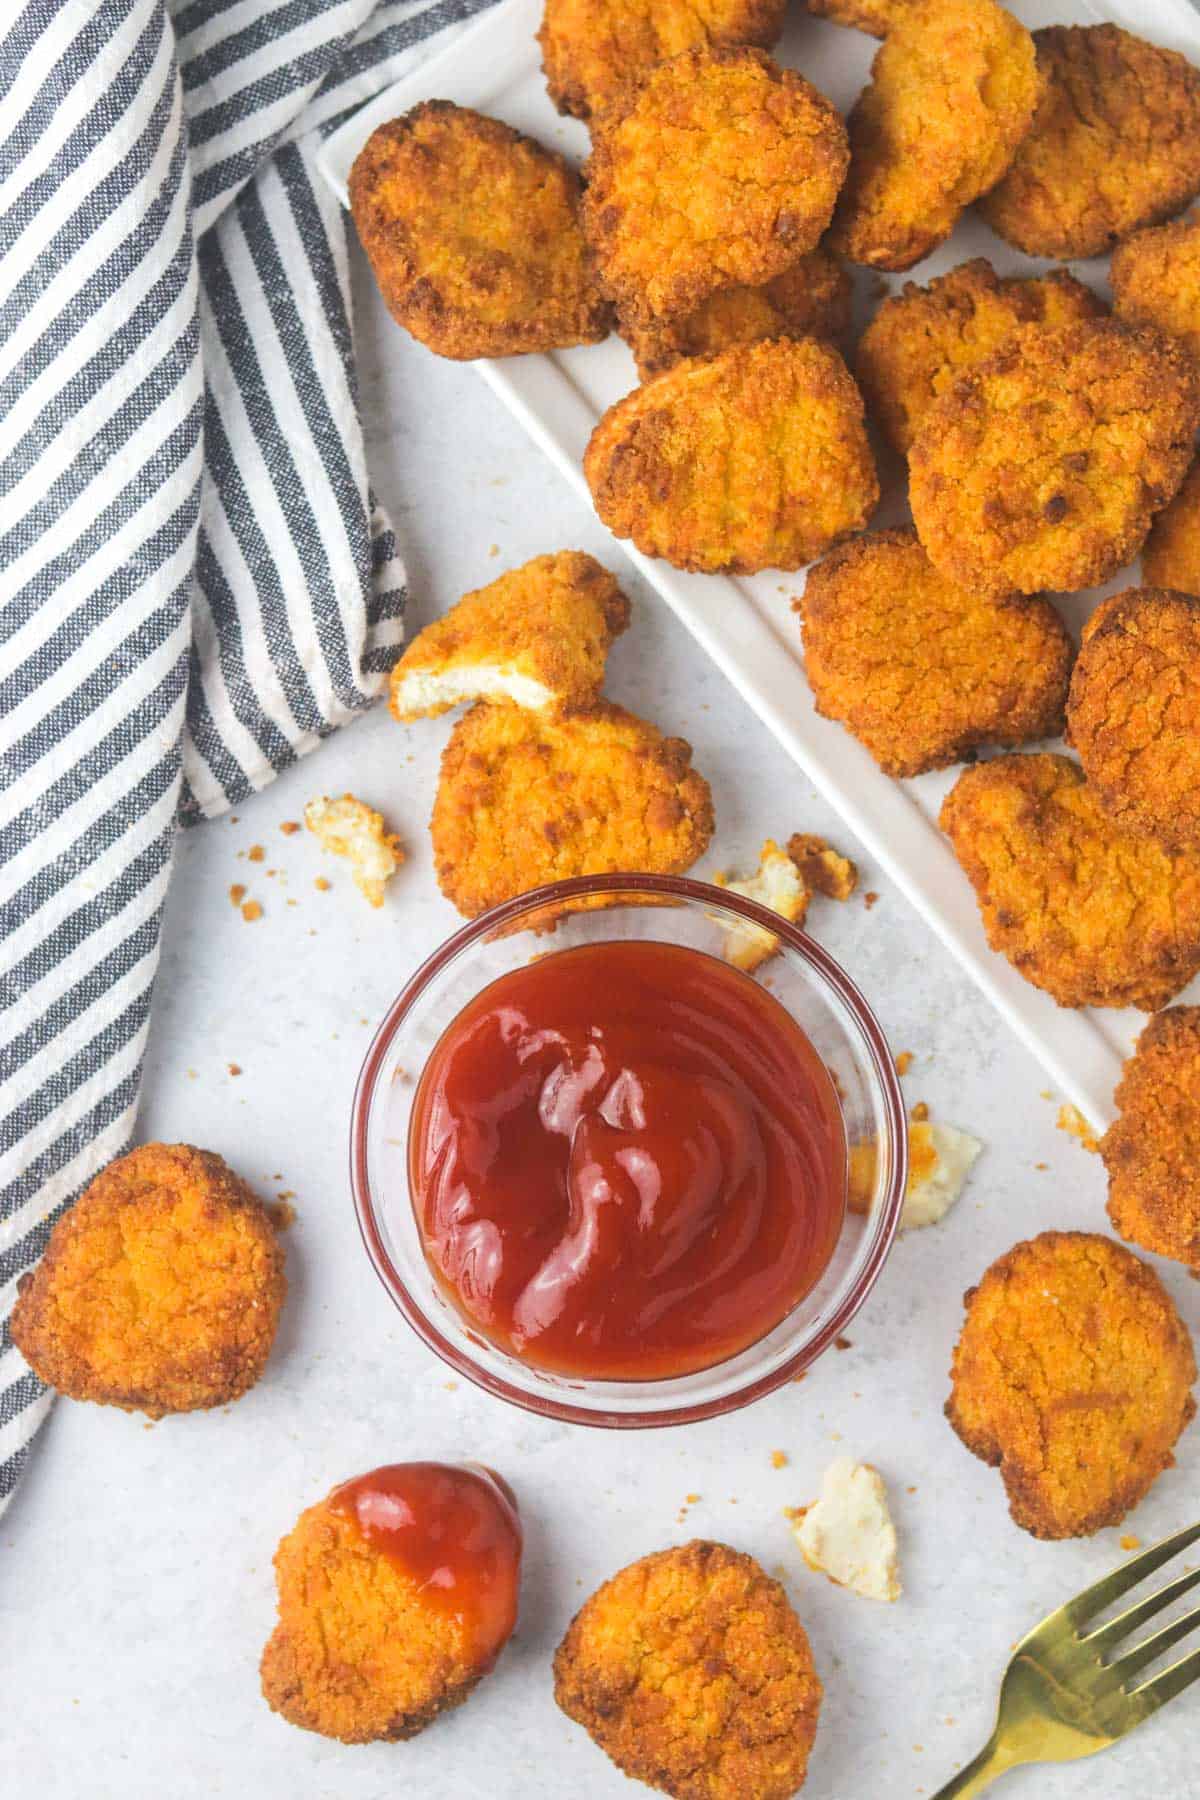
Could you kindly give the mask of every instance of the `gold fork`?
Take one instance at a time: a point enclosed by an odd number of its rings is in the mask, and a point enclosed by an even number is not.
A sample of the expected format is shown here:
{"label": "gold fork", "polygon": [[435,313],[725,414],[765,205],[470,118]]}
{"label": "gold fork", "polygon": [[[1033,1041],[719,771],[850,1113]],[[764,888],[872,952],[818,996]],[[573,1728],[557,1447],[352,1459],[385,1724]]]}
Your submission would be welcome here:
{"label": "gold fork", "polygon": [[1091,1755],[1121,1738],[1200,1677],[1200,1647],[1193,1650],[1137,1686],[1133,1678],[1200,1625],[1199,1605],[1122,1652],[1118,1651],[1138,1628],[1200,1583],[1200,1568],[1186,1572],[1091,1631],[1082,1628],[1145,1578],[1200,1539],[1198,1523],[1148,1548],[1050,1614],[1017,1645],[1002,1682],[997,1720],[991,1739],[977,1757],[935,1795],[932,1800],[971,1800],[1011,1767],[1032,1762],[1065,1762]]}

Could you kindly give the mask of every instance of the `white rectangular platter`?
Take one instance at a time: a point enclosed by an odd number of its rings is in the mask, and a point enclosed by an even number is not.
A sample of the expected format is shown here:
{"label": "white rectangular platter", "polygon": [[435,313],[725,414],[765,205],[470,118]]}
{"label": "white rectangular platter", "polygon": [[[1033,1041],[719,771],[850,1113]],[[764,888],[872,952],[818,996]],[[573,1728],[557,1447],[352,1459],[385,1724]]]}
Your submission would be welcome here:
{"label": "white rectangular platter", "polygon": [[[935,821],[955,770],[897,783],[881,773],[865,750],[838,725],[817,716],[804,675],[792,600],[802,591],[804,576],[768,572],[752,578],[690,575],[620,546],[843,818],[872,858],[906,895],[1044,1067],[1054,1085],[1098,1128],[1107,1125],[1122,1061],[1144,1019],[1138,1012],[1064,1011],[988,948],[969,885]],[[589,141],[583,125],[560,117],[547,98],[535,35],[542,0],[503,0],[360,110],[326,141],[322,154],[323,172],[345,205],[349,170],[374,127],[428,98],[445,98],[500,118],[581,162]],[[580,463],[591,432],[603,410],[637,384],[633,359],[616,336],[599,346],[477,363],[479,373],[580,495],[589,498]],[[1010,0],[1011,9],[1031,28],[1054,22],[1092,24],[1108,19],[1200,61],[1200,15],[1187,0],[1130,0],[1118,5],[1082,0]],[[872,39],[795,12],[777,52],[846,111],[865,80],[876,45]],[[911,273],[922,283],[972,255],[987,255],[1001,274],[1034,273],[1046,267],[1012,251],[969,214],[946,246]],[[1070,597],[1064,609],[1077,626],[1102,593],[1127,584],[1128,576],[1097,592]],[[907,517],[902,495],[891,494],[875,523],[895,523]],[[870,309],[874,276],[861,270],[856,304],[860,321]],[[1075,273],[1104,293],[1106,264],[1077,265]]]}

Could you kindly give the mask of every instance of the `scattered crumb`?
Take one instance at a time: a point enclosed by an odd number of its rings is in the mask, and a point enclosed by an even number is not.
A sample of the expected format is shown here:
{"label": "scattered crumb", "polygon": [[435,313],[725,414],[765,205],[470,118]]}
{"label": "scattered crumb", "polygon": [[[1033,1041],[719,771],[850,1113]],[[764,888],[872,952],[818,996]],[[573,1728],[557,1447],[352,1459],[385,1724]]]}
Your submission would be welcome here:
{"label": "scattered crumb", "polygon": [[499,545],[494,543],[490,545],[488,553],[489,557],[494,558],[499,554]]}
{"label": "scattered crumb", "polygon": [[685,1496],[686,1504],[692,1506],[698,1503],[701,1499],[701,1495],[697,1493],[690,1493]]}
{"label": "scattered crumb", "polygon": [[227,1066],[227,1072],[232,1077],[240,1076],[242,1072],[241,1066],[235,1062],[230,1062]]}
{"label": "scattered crumb", "polygon": [[237,824],[239,821],[239,816],[235,814],[231,814],[229,820],[231,825]]}
{"label": "scattered crumb", "polygon": [[1048,1101],[1052,1100],[1054,1096],[1051,1090],[1039,1090],[1040,1097]]}
{"label": "scattered crumb", "polygon": [[[804,1382],[807,1378],[808,1371],[801,1371],[792,1378],[793,1384],[798,1384]],[[1197,1271],[1198,1277],[1200,1279],[1200,1271]]]}
{"label": "scattered crumb", "polygon": [[905,1490],[907,1494],[913,1494],[917,1493],[918,1489],[915,1485],[911,1486],[907,1486]]}
{"label": "scattered crumb", "polygon": [[[295,1190],[281,1190],[277,1197],[281,1201],[289,1201],[295,1197]],[[274,1178],[279,1180],[279,1177]]]}
{"label": "scattered crumb", "polygon": [[911,1125],[909,1132],[909,1171],[900,1229],[910,1229],[936,1224],[958,1200],[967,1177],[983,1146],[979,1141],[954,1127],[921,1120]]}
{"label": "scattered crumb", "polygon": [[355,885],[373,907],[382,907],[385,885],[405,859],[397,834],[385,831],[382,815],[348,792],[334,801],[325,796],[309,802],[304,811],[305,823],[326,850],[346,858],[350,862]]}
{"label": "scattered crumb", "polygon": [[[331,883],[324,877],[318,876],[314,881],[314,887],[319,891],[325,892],[331,890]],[[315,935],[315,932],[310,931],[310,935]]]}
{"label": "scattered crumb", "polygon": [[1141,1548],[1142,1541],[1137,1535],[1127,1534],[1121,1537],[1119,1541],[1121,1548],[1126,1551],[1132,1551]]}
{"label": "scattered crumb", "polygon": [[786,1453],[781,1450],[777,1449],[771,1452],[771,1464],[774,1469],[778,1470],[787,1466],[789,1460]]}
{"label": "scattered crumb", "polygon": [[293,908],[297,906],[298,902],[292,898],[288,898],[286,901],[286,906]]}
{"label": "scattered crumb", "polygon": [[230,902],[235,907],[239,907],[244,899],[247,892],[245,884],[235,883],[230,886],[228,891]]}
{"label": "scattered crumb", "polygon": [[856,889],[859,872],[855,864],[832,849],[825,840],[813,834],[796,833],[788,840],[787,851],[811,891],[838,901],[846,901]]}
{"label": "scattered crumb", "polygon": [[1034,1164],[1035,1170],[1040,1171],[1047,1171],[1049,1168],[1049,1164],[1043,1161],[1039,1161]]}
{"label": "scattered crumb", "polygon": [[798,1509],[792,1531],[807,1566],[863,1597],[890,1602],[901,1597],[896,1535],[890,1516],[884,1480],[870,1464],[856,1464],[850,1457],[838,1457],[825,1472],[819,1499],[810,1506]]}
{"label": "scattered crumb", "polygon": [[241,914],[244,922],[255,922],[263,916],[263,909],[260,903],[254,900],[245,902],[241,907]]}
{"label": "scattered crumb", "polygon": [[902,1077],[910,1071],[915,1055],[910,1051],[904,1051],[895,1056],[895,1067],[898,1074]]}
{"label": "scattered crumb", "polygon": [[922,1101],[914,1104],[910,1111],[910,1119],[915,1122],[922,1122],[927,1120],[929,1116],[929,1109],[928,1104]]}
{"label": "scattered crumb", "polygon": [[1057,1128],[1078,1139],[1083,1149],[1091,1153],[1099,1153],[1099,1138],[1081,1112],[1074,1105],[1064,1104],[1059,1109],[1056,1122]]}
{"label": "scattered crumb", "polygon": [[275,1201],[267,1203],[267,1210],[278,1233],[288,1230],[297,1217],[296,1210],[283,1195]]}
{"label": "scattered crumb", "polygon": [[197,1071],[193,1068],[188,1068],[186,1072],[188,1079],[197,1079]]}
{"label": "scattered crumb", "polygon": [[301,825],[299,821],[293,820],[286,820],[281,823],[279,828],[282,834],[286,836],[296,835],[301,829]]}
{"label": "scattered crumb", "polygon": [[247,854],[247,859],[252,862],[256,863],[263,862],[265,855],[265,850],[263,845],[257,843],[249,847]]}
{"label": "scattered crumb", "polygon": [[274,878],[280,872],[274,868],[269,868],[265,871],[267,878]]}
{"label": "scattered crumb", "polygon": [[865,907],[869,910],[875,906],[880,898],[879,892],[873,891],[868,891],[863,895]]}
{"label": "scattered crumb", "polygon": [[847,1351],[853,1347],[852,1340],[844,1336],[837,1336],[834,1341],[834,1348],[840,1351]]}

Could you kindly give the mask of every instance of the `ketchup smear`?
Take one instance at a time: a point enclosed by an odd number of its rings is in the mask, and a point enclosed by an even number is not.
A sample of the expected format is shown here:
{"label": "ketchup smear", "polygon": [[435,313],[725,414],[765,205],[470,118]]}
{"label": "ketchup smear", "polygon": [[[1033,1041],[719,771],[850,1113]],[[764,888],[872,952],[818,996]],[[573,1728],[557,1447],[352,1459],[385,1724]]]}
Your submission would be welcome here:
{"label": "ketchup smear", "polygon": [[496,979],[465,1007],[435,1046],[418,1086],[409,1136],[409,1184],[425,1254],[441,1286],[469,1324],[527,1362],[547,1371],[603,1379],[650,1379],[696,1371],[726,1359],[769,1332],[816,1283],[832,1255],[844,1217],[847,1159],[841,1112],[832,1079],[806,1035],[780,1003],[745,974],[697,950],[648,941],[612,941],[560,951]]}
{"label": "ketchup smear", "polygon": [[463,1627],[463,1657],[473,1668],[489,1669],[510,1636],[516,1621],[522,1538],[515,1495],[504,1480],[483,1466],[414,1462],[385,1466],[336,1487],[328,1500],[333,1510],[354,1519],[366,1542],[398,1564],[414,1580],[429,1605],[458,1619]]}

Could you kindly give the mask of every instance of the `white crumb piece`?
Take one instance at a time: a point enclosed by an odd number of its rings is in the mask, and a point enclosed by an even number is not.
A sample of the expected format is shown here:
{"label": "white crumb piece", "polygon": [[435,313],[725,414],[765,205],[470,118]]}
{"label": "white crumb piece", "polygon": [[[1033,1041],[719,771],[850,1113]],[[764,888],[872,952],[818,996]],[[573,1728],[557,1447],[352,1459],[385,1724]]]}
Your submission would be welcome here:
{"label": "white crumb piece", "polygon": [[820,1498],[803,1512],[793,1529],[799,1549],[809,1567],[865,1598],[893,1602],[901,1596],[895,1530],[889,1513],[886,1486],[876,1469],[843,1456],[832,1463],[824,1475]]}
{"label": "white crumb piece", "polygon": [[439,714],[467,700],[505,698],[530,711],[541,711],[555,702],[555,695],[545,684],[507,664],[460,664],[436,673],[420,668],[401,675],[393,690],[392,707],[395,717],[406,721]]}
{"label": "white crumb piece", "polygon": [[[730,880],[719,875],[716,879],[718,885],[770,908],[792,924],[803,919],[811,893],[793,859],[769,838],[763,845],[757,872],[745,881]],[[726,960],[746,973],[754,970],[778,949],[778,939],[763,929],[746,923],[726,932],[724,951]]]}
{"label": "white crumb piece", "polygon": [[354,882],[373,907],[382,907],[385,884],[404,860],[398,837],[385,831],[382,816],[350,793],[334,800],[324,797],[309,802],[304,809],[305,822],[327,851],[346,857],[351,863]]}
{"label": "white crumb piece", "polygon": [[937,1224],[957,1201],[968,1174],[983,1147],[978,1140],[952,1126],[919,1120],[909,1126],[909,1174],[900,1225],[901,1230]]}

